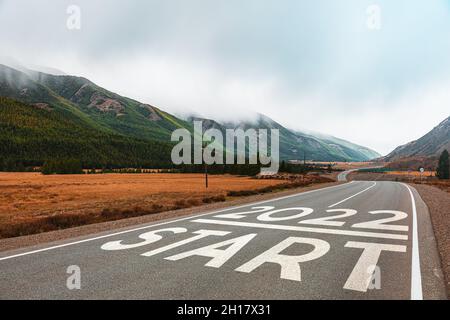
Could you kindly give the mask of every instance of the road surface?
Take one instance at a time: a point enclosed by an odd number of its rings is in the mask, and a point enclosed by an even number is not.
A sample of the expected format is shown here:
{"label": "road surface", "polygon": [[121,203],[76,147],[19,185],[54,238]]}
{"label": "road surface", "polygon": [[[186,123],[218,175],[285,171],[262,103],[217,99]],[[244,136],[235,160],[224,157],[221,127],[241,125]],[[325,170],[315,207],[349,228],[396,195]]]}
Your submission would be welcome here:
{"label": "road surface", "polygon": [[415,190],[407,185],[395,182],[353,182],[209,213],[202,213],[176,220],[137,226],[131,229],[114,231],[0,254],[0,299],[257,299],[445,299],[445,291],[433,234],[426,207]]}
{"label": "road surface", "polygon": [[358,169],[352,169],[350,170],[344,171],[340,173],[339,174],[337,178],[339,182],[346,182],[347,180],[348,173],[349,174],[353,172],[360,170]]}

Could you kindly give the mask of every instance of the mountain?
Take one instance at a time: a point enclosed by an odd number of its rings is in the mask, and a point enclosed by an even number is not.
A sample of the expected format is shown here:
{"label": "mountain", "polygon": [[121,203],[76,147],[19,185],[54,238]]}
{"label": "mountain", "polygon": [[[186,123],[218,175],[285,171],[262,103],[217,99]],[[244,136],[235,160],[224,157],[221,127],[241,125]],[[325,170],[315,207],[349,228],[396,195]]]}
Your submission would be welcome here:
{"label": "mountain", "polygon": [[[374,159],[379,158],[381,154],[369,148],[359,145],[353,143],[333,136],[315,132],[308,134],[315,138],[320,140],[336,150],[334,151],[345,157],[349,157],[355,159],[360,159],[354,161],[365,161]],[[307,134],[299,132],[299,134]]]}
{"label": "mountain", "polygon": [[[175,129],[184,128],[192,132],[192,118],[185,121],[149,104],[142,103],[107,90],[85,78],[67,75],[57,75],[39,72],[20,67],[19,70],[0,64],[0,96],[9,98],[3,99],[0,112],[1,138],[5,146],[2,154],[15,159],[40,162],[53,157],[74,155],[80,158],[86,163],[107,163],[133,165],[151,162],[170,161],[171,134]],[[331,136],[307,134],[291,130],[266,116],[260,114],[252,121],[230,122],[224,123],[204,118],[204,129],[217,128],[223,132],[227,129],[278,129],[280,133],[280,158],[286,160],[347,161],[365,161],[380,155],[371,150]],[[45,123],[42,128],[27,125],[41,122]],[[14,112],[28,114],[26,119],[14,114]],[[119,152],[128,153],[121,158]],[[36,146],[43,148],[38,151]],[[45,147],[45,140],[49,148]]]}
{"label": "mountain", "polygon": [[[64,72],[60,70],[53,68],[44,66],[34,65],[30,67],[32,70],[47,74],[58,76],[66,76],[68,75]],[[27,69],[28,71],[30,70],[28,69]]]}
{"label": "mountain", "polygon": [[329,161],[365,161],[380,157],[378,153],[365,147],[360,146],[341,139],[330,136],[317,134],[313,135],[294,131],[287,128],[270,118],[261,114],[257,114],[254,121],[228,122],[221,123],[216,121],[195,116],[188,117],[187,121],[202,120],[204,130],[212,128],[218,129],[225,134],[226,129],[241,129],[246,130],[250,128],[259,129],[278,129],[280,133],[280,158],[284,160],[302,160]]}
{"label": "mountain", "polygon": [[152,141],[152,142],[110,133],[101,130],[80,118],[68,116],[64,111],[57,110],[45,104],[25,104],[9,98],[0,97],[0,167],[15,167],[19,163],[27,165],[40,165],[47,160],[58,158],[75,158],[81,160],[85,166],[90,167],[117,166],[121,167],[142,165],[151,166],[158,166],[165,163],[170,156],[171,146],[162,142]]}
{"label": "mountain", "polygon": [[[71,154],[87,162],[124,164],[128,165],[162,161],[169,162],[171,146],[170,139],[172,131],[178,128],[190,129],[191,125],[155,107],[126,98],[106,90],[83,78],[71,76],[56,76],[24,69],[20,71],[0,64],[0,97],[10,98],[2,100],[0,122],[2,135],[0,137],[4,143],[4,147],[11,146],[0,153],[2,158],[6,157],[18,160],[33,160],[38,163],[56,156],[65,156],[73,150]],[[67,131],[79,135],[79,139],[70,138],[72,149],[66,150],[62,137],[67,138]],[[38,126],[27,128],[28,123],[38,123],[40,120],[47,125],[43,129]],[[50,147],[45,148],[40,152],[36,151],[36,145],[43,146],[45,140]],[[28,119],[18,117],[27,109]],[[62,127],[51,122],[57,121],[64,123]],[[95,146],[95,150],[82,147],[87,145]],[[86,149],[86,153],[77,153],[79,149]],[[73,148],[76,143],[80,143],[80,148]],[[44,131],[49,134],[43,136]],[[101,155],[93,151],[99,151]]]}
{"label": "mountain", "polygon": [[385,157],[384,158],[385,161],[394,161],[402,158],[421,157],[437,157],[445,149],[450,150],[450,116],[436,127],[419,139],[408,143],[397,148]]}
{"label": "mountain", "polygon": [[100,87],[85,78],[72,76],[58,76],[36,72],[30,70],[26,73],[0,65],[0,96],[10,97],[26,103],[44,103],[52,105],[56,108],[70,109],[80,116],[87,118],[97,125],[108,131],[142,139],[152,139],[170,141],[171,132],[178,128],[190,128],[189,124],[153,106],[136,101],[116,94]]}

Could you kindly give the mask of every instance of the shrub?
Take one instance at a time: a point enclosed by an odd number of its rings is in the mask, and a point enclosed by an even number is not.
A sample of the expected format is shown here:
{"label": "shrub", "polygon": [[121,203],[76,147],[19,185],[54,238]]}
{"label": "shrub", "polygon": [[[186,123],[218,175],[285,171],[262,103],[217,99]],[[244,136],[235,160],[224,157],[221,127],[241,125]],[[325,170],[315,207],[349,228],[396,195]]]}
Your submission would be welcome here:
{"label": "shrub", "polygon": [[[280,191],[288,189],[296,188],[310,185],[312,183],[308,181],[296,181],[298,182],[284,183],[275,185],[253,190],[228,191],[227,196],[234,197],[241,197],[268,193],[276,191]],[[322,182],[328,182],[328,178],[327,180]]]}
{"label": "shrub", "polygon": [[151,209],[152,207],[153,212],[158,213],[156,212],[160,212],[162,211],[164,207],[162,205],[158,204],[152,204]]}
{"label": "shrub", "polygon": [[216,196],[206,197],[202,199],[203,203],[209,204],[210,203],[218,202],[222,202],[226,201],[226,197],[223,195],[220,195]]}
{"label": "shrub", "polygon": [[201,203],[199,199],[195,199],[191,198],[192,199],[188,199],[187,201],[189,205],[193,206],[197,206],[201,204]]}
{"label": "shrub", "polygon": [[233,197],[247,196],[259,194],[257,190],[242,190],[240,191],[229,191],[227,194],[228,196]]}
{"label": "shrub", "polygon": [[183,199],[175,201],[174,208],[175,210],[185,208],[188,206],[187,202]]}
{"label": "shrub", "polygon": [[56,228],[57,229],[64,229],[76,226],[80,226],[86,224],[90,222],[90,218],[88,215],[74,214],[60,214],[62,215],[57,215],[44,218],[44,224],[47,224]]}

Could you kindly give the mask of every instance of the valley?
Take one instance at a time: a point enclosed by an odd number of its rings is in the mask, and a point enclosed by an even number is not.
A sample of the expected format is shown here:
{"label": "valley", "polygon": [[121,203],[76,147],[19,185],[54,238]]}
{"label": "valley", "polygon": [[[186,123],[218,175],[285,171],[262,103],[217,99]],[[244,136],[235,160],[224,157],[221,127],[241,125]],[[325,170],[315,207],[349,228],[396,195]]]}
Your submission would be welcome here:
{"label": "valley", "polygon": [[[367,161],[380,156],[376,151],[347,141],[323,134],[308,134],[290,129],[262,114],[256,114],[252,121],[223,122],[197,117],[179,118],[157,107],[122,96],[107,90],[82,77],[46,74],[24,68],[20,71],[0,64],[0,141],[0,168],[3,162],[12,162],[15,166],[30,165],[41,165],[47,160],[58,158],[75,158],[81,161],[85,168],[118,167],[141,167],[152,168],[171,165],[170,150],[173,146],[171,139],[172,132],[177,129],[184,129],[193,132],[193,120],[203,121],[203,130],[214,128],[224,133],[227,129],[277,129],[280,133],[280,160],[343,161]],[[21,114],[26,114],[25,120]]]}
{"label": "valley", "polygon": [[[450,1],[338,1],[128,1],[0,1],[0,300],[147,300],[147,304],[139,303],[151,317],[176,318],[283,318],[282,313],[298,316],[305,308],[297,300],[413,300],[447,300],[450,296],[450,69]],[[335,307],[318,309],[338,313]]]}

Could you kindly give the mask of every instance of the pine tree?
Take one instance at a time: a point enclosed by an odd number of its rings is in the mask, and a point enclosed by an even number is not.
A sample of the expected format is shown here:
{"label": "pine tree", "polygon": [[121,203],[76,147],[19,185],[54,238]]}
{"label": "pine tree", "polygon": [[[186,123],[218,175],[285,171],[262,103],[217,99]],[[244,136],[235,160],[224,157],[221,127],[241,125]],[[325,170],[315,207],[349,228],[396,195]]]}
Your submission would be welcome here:
{"label": "pine tree", "polygon": [[449,154],[447,150],[444,150],[440,156],[437,171],[437,177],[439,177],[439,179],[449,179],[450,177],[450,172],[449,174],[450,169],[449,158]]}
{"label": "pine tree", "polygon": [[327,166],[327,172],[330,173],[332,172],[332,166],[333,165],[329,164]]}
{"label": "pine tree", "polygon": [[287,168],[286,169],[286,164],[285,160],[282,160],[279,170],[279,172],[286,172]]}

